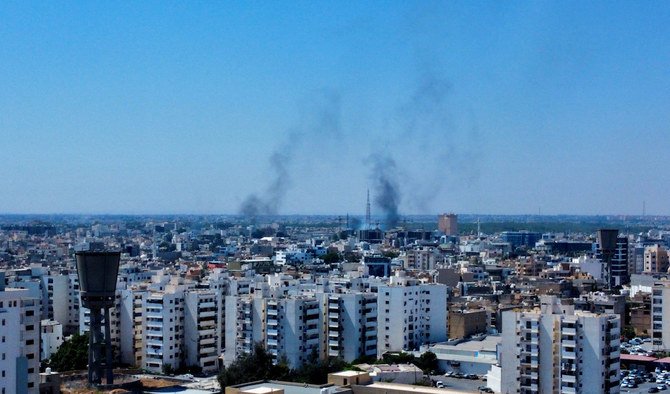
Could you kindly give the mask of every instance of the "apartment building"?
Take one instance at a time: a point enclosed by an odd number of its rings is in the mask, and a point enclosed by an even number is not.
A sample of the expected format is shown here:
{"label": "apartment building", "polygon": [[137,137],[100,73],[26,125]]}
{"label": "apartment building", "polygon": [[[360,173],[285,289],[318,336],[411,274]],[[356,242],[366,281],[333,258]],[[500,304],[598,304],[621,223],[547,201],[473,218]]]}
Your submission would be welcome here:
{"label": "apartment building", "polygon": [[39,393],[40,334],[40,314],[41,310],[39,299],[31,296],[30,290],[14,288],[5,288],[5,282],[4,273],[0,273],[0,394],[20,393]]}
{"label": "apartment building", "polygon": [[652,344],[655,350],[663,350],[670,349],[670,282],[666,281],[658,281],[652,286],[651,301],[651,328]]}
{"label": "apartment building", "polygon": [[320,294],[326,298],[327,312],[327,330],[328,334],[327,345],[327,356],[332,357],[340,357],[349,362],[364,356],[377,357],[377,321],[378,317],[377,304],[377,295],[370,293],[342,293]]}
{"label": "apartment building", "polygon": [[208,290],[190,290],[185,295],[184,324],[186,360],[187,365],[199,367],[205,373],[212,373],[218,370],[217,360],[221,352],[217,345],[217,332],[220,332],[219,324],[220,324],[216,299],[216,293]]}
{"label": "apartment building", "polygon": [[143,365],[144,352],[143,351],[144,333],[143,329],[144,325],[145,311],[143,307],[143,299],[147,297],[148,291],[146,286],[139,286],[119,290],[120,295],[119,310],[119,327],[121,334],[118,342],[119,344],[120,361],[125,364],[139,367]]}
{"label": "apartment building", "polygon": [[40,360],[46,360],[57,351],[64,341],[63,330],[62,324],[53,320],[42,320],[40,324]]}
{"label": "apartment building", "polygon": [[440,284],[421,284],[415,280],[404,277],[402,272],[397,272],[395,276],[390,279],[390,284],[378,287],[378,313],[377,354],[378,358],[385,352],[405,351],[418,349],[421,345],[443,341],[447,340],[447,286]]}
{"label": "apartment building", "polygon": [[644,251],[644,273],[667,273],[670,266],[670,261],[669,256],[667,250],[663,246],[657,245],[647,246]]}
{"label": "apartment building", "polygon": [[266,349],[275,359],[284,358],[291,368],[297,368],[306,362],[313,353],[320,358],[324,347],[320,346],[326,335],[322,318],[320,304],[316,298],[305,296],[293,296],[288,298],[268,299],[266,305],[267,330],[266,335]]}
{"label": "apartment building", "polygon": [[68,277],[67,308],[67,320],[63,322],[65,335],[70,335],[79,332],[80,301],[79,286],[79,282],[77,273],[70,273],[66,276]]}
{"label": "apartment building", "polygon": [[224,363],[227,366],[234,362],[240,354],[250,353],[256,343],[265,343],[266,321],[266,300],[261,297],[247,294],[238,296],[233,295],[225,297],[225,309],[226,313],[225,330],[225,348]]}
{"label": "apartment building", "polygon": [[186,357],[184,350],[184,292],[181,286],[168,285],[164,291],[149,291],[143,299],[142,305],[145,312],[143,323],[143,332],[144,336],[143,347],[143,363],[142,368],[154,373],[161,373],[171,370],[175,370],[182,366]]}
{"label": "apartment building", "polygon": [[544,296],[541,300],[541,308],[531,311],[520,311],[512,310],[503,312],[503,337],[500,355],[500,363],[502,368],[501,385],[501,393],[619,393],[619,352],[621,325],[620,316],[613,314],[597,314],[589,312],[575,311],[571,304],[562,304],[559,299],[553,296]]}

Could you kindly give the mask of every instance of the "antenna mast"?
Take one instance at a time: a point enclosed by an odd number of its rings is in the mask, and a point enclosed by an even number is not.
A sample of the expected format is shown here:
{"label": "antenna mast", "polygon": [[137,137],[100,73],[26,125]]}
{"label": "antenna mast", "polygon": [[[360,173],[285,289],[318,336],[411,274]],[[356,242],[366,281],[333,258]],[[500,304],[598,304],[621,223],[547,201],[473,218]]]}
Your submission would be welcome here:
{"label": "antenna mast", "polygon": [[371,228],[371,212],[370,197],[369,188],[367,191],[366,216],[366,228]]}

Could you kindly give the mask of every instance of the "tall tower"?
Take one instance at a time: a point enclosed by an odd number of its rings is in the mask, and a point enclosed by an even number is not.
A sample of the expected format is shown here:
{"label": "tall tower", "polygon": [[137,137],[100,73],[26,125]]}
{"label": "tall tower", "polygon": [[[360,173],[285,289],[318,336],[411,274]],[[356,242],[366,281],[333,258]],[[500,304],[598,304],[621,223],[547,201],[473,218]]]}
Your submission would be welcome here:
{"label": "tall tower", "polygon": [[366,216],[366,229],[370,229],[371,227],[371,212],[370,197],[369,188],[367,191]]}
{"label": "tall tower", "polygon": [[458,235],[458,226],[457,215],[452,213],[446,214],[438,215],[438,229],[442,232],[449,236]]}
{"label": "tall tower", "polygon": [[106,375],[107,384],[113,384],[112,355],[110,315],[110,310],[114,303],[120,256],[120,252],[102,251],[83,251],[75,253],[80,288],[81,305],[90,310],[90,327],[88,357],[88,383],[94,385],[102,384],[103,370]]}

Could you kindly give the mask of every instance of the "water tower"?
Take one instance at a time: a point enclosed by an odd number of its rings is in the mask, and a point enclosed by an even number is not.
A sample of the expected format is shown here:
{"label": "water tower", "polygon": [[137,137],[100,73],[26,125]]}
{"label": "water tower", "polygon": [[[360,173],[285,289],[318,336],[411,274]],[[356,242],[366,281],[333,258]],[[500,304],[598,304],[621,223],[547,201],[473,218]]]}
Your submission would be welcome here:
{"label": "water tower", "polygon": [[[120,259],[120,252],[102,251],[83,251],[75,253],[80,287],[80,293],[82,305],[90,310],[90,325],[88,363],[88,384],[98,385],[102,383],[103,368],[106,373],[107,384],[113,384],[112,355],[110,328],[110,316],[109,309],[113,307]],[[102,329],[104,325],[104,336]]]}

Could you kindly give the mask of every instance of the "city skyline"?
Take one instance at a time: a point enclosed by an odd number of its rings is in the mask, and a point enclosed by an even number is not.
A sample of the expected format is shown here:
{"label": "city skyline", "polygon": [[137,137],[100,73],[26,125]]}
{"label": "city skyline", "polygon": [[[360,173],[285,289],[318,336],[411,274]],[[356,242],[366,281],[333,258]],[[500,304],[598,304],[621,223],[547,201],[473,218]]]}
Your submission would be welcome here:
{"label": "city skyline", "polygon": [[670,176],[661,170],[651,182],[648,172],[658,167],[669,148],[667,105],[670,101],[667,70],[670,63],[667,20],[670,7],[662,2],[639,4],[596,2],[569,5],[547,2],[500,4],[491,2],[403,4],[399,2],[359,4],[340,4],[136,4],[116,5],[73,3],[64,6],[6,3],[0,5],[6,23],[0,29],[0,102],[3,163],[0,213],[161,214],[232,214],[244,212],[288,214],[363,214],[366,189],[370,189],[373,214],[425,214],[442,212],[500,214],[670,215],[663,197]]}

